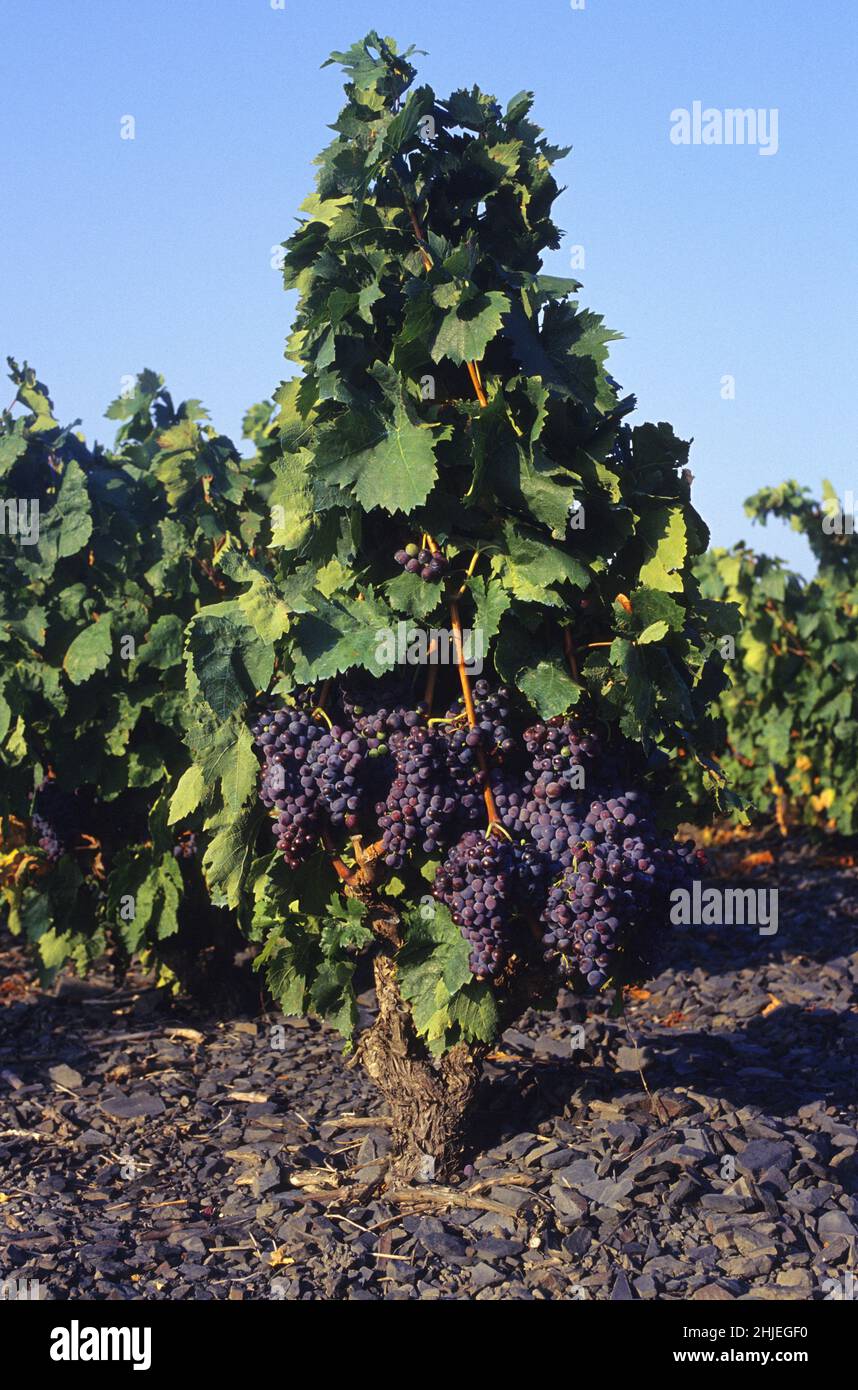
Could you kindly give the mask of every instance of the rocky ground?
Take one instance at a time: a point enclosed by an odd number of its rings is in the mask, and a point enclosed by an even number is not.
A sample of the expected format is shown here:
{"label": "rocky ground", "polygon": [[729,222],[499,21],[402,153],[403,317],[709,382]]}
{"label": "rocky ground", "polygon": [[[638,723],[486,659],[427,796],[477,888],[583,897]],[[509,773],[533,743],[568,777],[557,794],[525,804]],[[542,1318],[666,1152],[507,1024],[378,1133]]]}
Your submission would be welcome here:
{"label": "rocky ground", "polygon": [[773,938],[744,927],[677,930],[667,970],[630,1001],[627,1019],[611,1020],[606,1003],[564,997],[553,1015],[525,1017],[504,1039],[487,1070],[478,1145],[459,1182],[445,1194],[413,1189],[383,1199],[372,1194],[389,1141],[361,1074],[343,1067],[339,1037],[313,1022],[267,1015],[220,1021],[137,981],[116,992],[108,979],[66,980],[47,996],[37,989],[18,949],[5,937],[0,958],[0,1277],[52,1299],[818,1299],[857,1296],[858,1169],[855,1103],[858,953],[855,935],[857,869],[805,847],[745,842],[720,851],[719,870],[727,883],[780,888],[780,926]]}

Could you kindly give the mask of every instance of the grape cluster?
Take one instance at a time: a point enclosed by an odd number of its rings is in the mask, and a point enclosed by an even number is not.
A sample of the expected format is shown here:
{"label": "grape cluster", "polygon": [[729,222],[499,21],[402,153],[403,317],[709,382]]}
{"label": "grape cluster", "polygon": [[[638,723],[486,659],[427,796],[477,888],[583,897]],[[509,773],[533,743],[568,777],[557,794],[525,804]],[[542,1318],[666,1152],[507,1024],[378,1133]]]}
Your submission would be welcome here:
{"label": "grape cluster", "polygon": [[443,752],[436,737],[425,724],[417,722],[391,737],[391,748],[395,765],[395,775],[387,797],[377,808],[379,828],[382,832],[382,851],[386,864],[393,869],[401,867],[408,849],[417,842],[427,855],[434,854],[456,810],[456,803],[445,775]]}
{"label": "grape cluster", "polygon": [[[407,681],[393,676],[376,682],[359,675],[344,678],[326,713],[316,710],[312,691],[298,690],[288,707],[264,711],[252,727],[262,764],[260,795],[273,820],[277,844],[291,868],[307,861],[324,833],[362,834],[388,869],[398,871],[414,853],[441,860],[432,891],[449,909],[469,945],[471,971],[480,979],[497,979],[514,948],[524,954],[541,935],[544,958],[577,987],[600,988],[641,978],[654,958],[658,926],[666,919],[671,888],[687,885],[702,867],[692,842],[682,846],[660,835],[646,799],[620,780],[621,763],[599,737],[571,716],[523,726],[510,691],[481,679],[473,683],[473,726],[460,700],[450,705],[446,717],[431,720],[427,706],[415,702]],[[491,811],[499,823],[486,835]]]}
{"label": "grape cluster", "polygon": [[367,737],[405,727],[404,716],[409,712],[428,714],[428,710],[420,704],[413,704],[411,682],[397,674],[390,674],[377,679],[368,678],[365,672],[357,672],[339,690],[339,702],[347,722]]}
{"label": "grape cluster", "polygon": [[[512,738],[508,724],[511,717],[511,693],[505,686],[493,692],[487,680],[480,678],[473,685],[473,695],[476,726],[472,732],[480,735],[479,744],[487,753],[510,753],[516,748],[516,741]],[[464,700],[461,696],[447,717],[464,719]]]}
{"label": "grape cluster", "polygon": [[199,848],[197,836],[195,832],[185,832],[179,838],[173,848],[173,854],[176,859],[187,861],[196,858],[199,852]]}
{"label": "grape cluster", "polygon": [[604,761],[604,753],[598,736],[591,733],[583,732],[569,720],[556,723],[538,723],[525,730],[524,739],[527,752],[532,755],[531,769],[540,795],[551,801],[562,800],[565,792],[582,789],[595,765]]}
{"label": "grape cluster", "polygon": [[703,865],[692,841],[676,845],[658,834],[643,796],[631,791],[594,800],[581,821],[569,827],[563,871],[551,887],[543,914],[545,957],[558,962],[563,974],[580,978],[596,989],[618,974],[631,981],[652,967],[657,945],[652,926],[664,917],[672,888],[688,887]]}
{"label": "grape cluster", "polygon": [[357,829],[362,802],[361,770],[368,751],[366,740],[358,732],[334,725],[309,745],[307,764],[316,787],[320,803],[335,827],[344,826],[350,831]]}
{"label": "grape cluster", "polygon": [[394,557],[397,563],[401,565],[406,572],[417,574],[426,582],[438,582],[449,572],[449,562],[442,552],[419,547],[415,543],[410,543],[403,548],[397,551]]}
{"label": "grape cluster", "polygon": [[272,817],[278,846],[289,868],[297,868],[309,858],[315,849],[322,826],[319,792],[310,757],[313,746],[323,735],[323,727],[315,723],[307,710],[293,707],[274,711],[262,716],[252,727],[255,742],[263,757],[263,769],[259,795]]}
{"label": "grape cluster", "polygon": [[515,906],[516,854],[511,842],[496,834],[487,836],[477,831],[467,831],[451,850],[437,873],[433,890],[435,895],[447,908],[471,948],[469,962],[471,971],[478,979],[490,979],[498,975],[506,962],[511,944],[511,929]]}
{"label": "grape cluster", "polygon": [[79,841],[86,817],[86,809],[81,791],[69,793],[63,790],[56,781],[46,779],[36,789],[32,822],[38,845],[44,852],[49,862],[56,863],[62,854],[73,849]]}

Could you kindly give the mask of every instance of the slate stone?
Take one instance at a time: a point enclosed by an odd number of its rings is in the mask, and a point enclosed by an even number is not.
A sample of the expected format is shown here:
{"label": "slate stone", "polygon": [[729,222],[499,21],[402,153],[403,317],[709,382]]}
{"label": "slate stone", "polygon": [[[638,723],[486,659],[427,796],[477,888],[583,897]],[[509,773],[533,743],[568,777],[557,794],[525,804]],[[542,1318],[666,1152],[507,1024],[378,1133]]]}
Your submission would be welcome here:
{"label": "slate stone", "polygon": [[667,1199],[669,1208],[679,1207],[692,1200],[700,1190],[697,1182],[686,1174],[671,1188]]}
{"label": "slate stone", "polygon": [[740,1254],[749,1256],[776,1255],[778,1250],[772,1238],[753,1227],[738,1227],[733,1232],[733,1242]]}
{"label": "slate stone", "polygon": [[81,1146],[88,1148],[96,1148],[112,1143],[111,1139],[106,1135],[99,1131],[92,1129],[88,1129],[76,1135],[76,1143]]}
{"label": "slate stone", "polygon": [[689,1273],[692,1266],[666,1253],[648,1261],[643,1272],[652,1275],[656,1275],[676,1277],[681,1277]]}
{"label": "slate stone", "polygon": [[489,1287],[503,1281],[506,1276],[500,1271],[483,1262],[479,1262],[470,1268],[470,1282],[473,1287],[478,1290]]}
{"label": "slate stone", "polygon": [[698,1128],[683,1128],[682,1132],[683,1146],[688,1149],[705,1155],[714,1153],[712,1141],[706,1132]]}
{"label": "slate stone", "polygon": [[545,1154],[539,1161],[539,1166],[548,1171],[555,1171],[563,1169],[570,1166],[570,1155],[567,1149],[560,1148],[555,1151]]}
{"label": "slate stone", "polygon": [[141,1092],[134,1095],[113,1097],[100,1102],[103,1112],[116,1119],[153,1118],[165,1113],[165,1106],[160,1097],[145,1092]]}
{"label": "slate stone", "polygon": [[826,1211],[817,1221],[817,1230],[820,1236],[826,1238],[837,1235],[844,1236],[850,1239],[858,1239],[858,1232],[845,1212],[838,1210]]}
{"label": "slate stone", "polygon": [[555,1170],[555,1185],[568,1187],[580,1191],[584,1191],[586,1187],[601,1187],[601,1180],[597,1179],[595,1165],[589,1160],[577,1160],[559,1170]]}
{"label": "slate stone", "polygon": [[633,1284],[634,1289],[640,1299],[653,1299],[657,1297],[658,1293],[658,1286],[655,1280],[649,1275],[644,1274],[634,1279]]}
{"label": "slate stone", "polygon": [[566,1254],[575,1259],[579,1258],[587,1253],[594,1239],[593,1234],[587,1227],[582,1226],[563,1239],[562,1247]]}
{"label": "slate stone", "polygon": [[805,1269],[795,1268],[782,1271],[776,1275],[776,1282],[779,1286],[797,1289],[809,1292],[812,1288],[813,1282],[809,1271]]}
{"label": "slate stone", "polygon": [[64,1063],[49,1067],[49,1075],[52,1081],[61,1086],[71,1089],[79,1089],[83,1084],[83,1078],[79,1072]]}
{"label": "slate stone", "polygon": [[421,1230],[417,1233],[417,1239],[427,1252],[445,1259],[463,1259],[466,1254],[466,1247],[464,1241],[457,1236],[442,1229],[441,1231]]}
{"label": "slate stone", "polygon": [[639,1072],[649,1062],[649,1055],[645,1048],[633,1048],[626,1046],[620,1046],[615,1055],[616,1068],[621,1071]]}
{"label": "slate stone", "polygon": [[729,1275],[744,1279],[753,1279],[759,1276],[769,1274],[773,1267],[773,1259],[767,1256],[757,1256],[751,1257],[737,1256],[724,1258],[720,1263],[720,1267]]}
{"label": "slate stone", "polygon": [[763,1174],[769,1167],[784,1170],[789,1168],[793,1160],[793,1151],[792,1146],[784,1142],[761,1139],[751,1141],[736,1157],[737,1167],[742,1171],[753,1174]]}
{"label": "slate stone", "polygon": [[704,1193],[700,1198],[699,1205],[710,1210],[736,1214],[744,1212],[750,1204],[747,1198],[724,1193]]}
{"label": "slate stone", "polygon": [[577,1222],[588,1213],[588,1203],[581,1195],[571,1190],[552,1184],[550,1191],[551,1199],[559,1216],[570,1222]]}
{"label": "slate stone", "polygon": [[511,1208],[515,1211],[519,1211],[532,1202],[533,1198],[529,1189],[521,1188],[511,1185],[493,1187],[488,1191],[491,1199]]}
{"label": "slate stone", "polygon": [[[658,1109],[627,1065],[628,1034],[601,996],[586,1002],[587,1056],[564,1055],[571,1023],[585,1018],[579,1001],[548,1015],[526,1014],[507,1040],[522,1062],[489,1066],[487,1139],[453,1188],[477,1175],[500,1198],[511,1176],[525,1168],[534,1182],[521,1185],[505,1215],[465,1207],[424,1216],[387,1203],[381,1188],[355,1206],[316,1202],[289,1182],[294,1170],[331,1167],[346,1185],[383,1162],[388,1127],[348,1129],[345,1118],[375,1114],[379,1101],[358,1069],[345,1070],[334,1031],[312,1020],[284,1021],[284,1051],[267,1047],[268,1024],[249,1016],[244,1030],[130,977],[139,997],[121,1017],[88,1003],[112,1001],[110,979],[55,997],[40,995],[38,1009],[0,1009],[0,1130],[39,1130],[49,1141],[0,1139],[1,1185],[16,1193],[7,1265],[22,1277],[40,1277],[56,1299],[228,1299],[233,1289],[247,1301],[271,1299],[274,1280],[289,1300],[563,1301],[580,1284],[590,1300],[609,1301],[627,1289],[633,1300],[802,1300],[821,1296],[822,1282],[853,1267],[858,1219],[854,1061],[849,1032],[850,975],[858,982],[858,952],[847,954],[858,870],[822,870],[798,835],[777,850],[782,910],[777,950],[753,933],[666,934],[667,965],[635,1004],[639,1045],[650,1053],[647,1074]],[[159,1114],[108,1118],[111,1103],[153,1092]],[[248,1230],[266,1252],[281,1248],[292,1263],[268,1269],[253,1251],[211,1248],[248,1245]],[[126,1147],[142,1170],[130,1183],[104,1152]],[[755,841],[717,847],[726,879]],[[62,1064],[85,1079],[61,1095],[49,1070]],[[233,1185],[241,1173],[274,1182],[263,1192]],[[259,1092],[265,1102],[223,1104],[229,1091]],[[177,1026],[202,1034],[208,1047],[169,1034]],[[721,1178],[723,1154],[736,1155],[736,1180]],[[3,968],[19,948],[0,932]],[[363,1023],[372,1018],[372,992],[360,999]],[[783,1007],[762,1016],[773,993]],[[120,1146],[116,1125],[130,1119]],[[405,1259],[371,1259],[385,1251]],[[246,1162],[225,1157],[242,1149]]]}
{"label": "slate stone", "polygon": [[477,1255],[489,1261],[514,1257],[518,1255],[526,1248],[524,1242],[517,1240],[512,1240],[495,1237],[488,1237],[479,1241],[476,1246]]}

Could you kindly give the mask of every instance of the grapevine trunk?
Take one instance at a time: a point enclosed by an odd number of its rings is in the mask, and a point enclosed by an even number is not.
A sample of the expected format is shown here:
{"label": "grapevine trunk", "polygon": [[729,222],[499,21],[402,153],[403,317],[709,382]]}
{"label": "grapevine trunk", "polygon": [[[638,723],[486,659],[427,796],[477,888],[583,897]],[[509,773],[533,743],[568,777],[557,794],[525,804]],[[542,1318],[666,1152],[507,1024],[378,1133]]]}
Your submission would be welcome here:
{"label": "grapevine trunk", "polygon": [[379,1016],[360,1044],[358,1058],[365,1070],[384,1096],[390,1115],[393,1152],[389,1176],[392,1182],[446,1180],[460,1172],[467,1141],[469,1114],[478,1086],[487,1049],[484,1045],[457,1045],[441,1057],[434,1059],[416,1033],[410,1013],[398,990],[395,961],[386,953],[375,960],[375,979]]}

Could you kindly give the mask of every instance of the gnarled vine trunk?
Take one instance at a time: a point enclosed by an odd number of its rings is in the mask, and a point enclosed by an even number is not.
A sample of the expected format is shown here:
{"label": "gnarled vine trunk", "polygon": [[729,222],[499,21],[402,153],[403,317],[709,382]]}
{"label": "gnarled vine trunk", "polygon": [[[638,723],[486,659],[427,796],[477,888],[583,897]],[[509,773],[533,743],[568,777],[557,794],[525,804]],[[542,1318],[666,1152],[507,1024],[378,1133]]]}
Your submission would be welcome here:
{"label": "gnarled vine trunk", "polygon": [[395,961],[389,953],[381,953],[374,963],[379,1016],[359,1044],[357,1058],[386,1100],[390,1115],[393,1150],[390,1177],[395,1181],[444,1181],[460,1171],[466,1144],[469,1113],[478,1087],[487,1046],[458,1044],[440,1058],[434,1058],[416,1033],[408,1006],[402,1000],[397,983]]}

